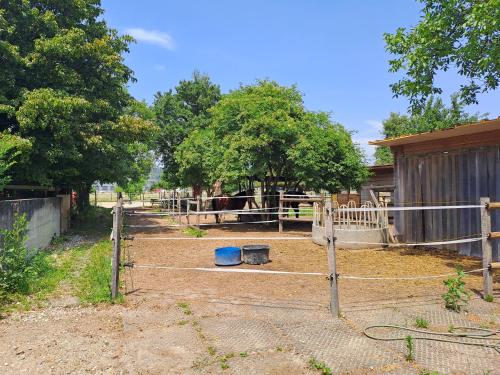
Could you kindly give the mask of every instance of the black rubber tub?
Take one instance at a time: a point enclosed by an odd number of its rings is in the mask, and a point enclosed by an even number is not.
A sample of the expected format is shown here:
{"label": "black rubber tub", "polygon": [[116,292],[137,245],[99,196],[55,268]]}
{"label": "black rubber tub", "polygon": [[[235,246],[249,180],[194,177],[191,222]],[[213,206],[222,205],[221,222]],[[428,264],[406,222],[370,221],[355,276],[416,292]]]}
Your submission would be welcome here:
{"label": "black rubber tub", "polygon": [[247,264],[257,265],[262,264],[269,262],[269,255],[270,247],[267,245],[245,245],[241,248],[242,250],[242,261]]}

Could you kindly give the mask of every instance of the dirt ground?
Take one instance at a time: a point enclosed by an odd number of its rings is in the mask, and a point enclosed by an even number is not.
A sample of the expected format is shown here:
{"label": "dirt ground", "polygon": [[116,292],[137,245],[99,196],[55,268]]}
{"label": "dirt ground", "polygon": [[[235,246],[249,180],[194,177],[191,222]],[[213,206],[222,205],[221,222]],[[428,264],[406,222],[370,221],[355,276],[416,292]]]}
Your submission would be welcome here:
{"label": "dirt ground", "polygon": [[[476,296],[482,285],[481,275],[470,275],[465,280],[473,298],[466,310],[460,314],[443,309],[440,297],[444,290],[442,280],[397,281],[368,281],[339,279],[341,319],[332,317],[328,310],[329,298],[328,280],[324,276],[203,272],[171,268],[214,267],[214,249],[219,246],[251,244],[269,244],[271,263],[259,266],[242,265],[237,267],[269,270],[328,273],[326,250],[308,240],[265,240],[260,237],[282,237],[311,236],[307,225],[288,225],[284,234],[278,235],[276,228],[253,225],[207,227],[206,238],[235,237],[231,240],[168,240],[174,237],[189,237],[178,227],[126,228],[135,240],[126,242],[125,255],[137,267],[125,269],[123,290],[126,294],[125,304],[110,306],[79,307],[72,299],[54,301],[49,308],[25,313],[17,313],[0,322],[0,373],[11,374],[25,373],[186,374],[314,374],[307,363],[313,358],[325,363],[336,374],[420,374],[424,370],[461,374],[498,373],[500,355],[493,349],[416,340],[414,362],[405,361],[406,346],[403,341],[385,342],[368,339],[361,333],[367,325],[383,323],[411,326],[416,317],[425,317],[430,323],[430,328],[445,332],[450,325],[499,329],[499,277],[495,281],[495,303],[486,303]],[[401,276],[449,274],[459,263],[466,270],[481,268],[480,260],[442,251],[391,248],[376,250],[337,250],[338,274],[345,275],[390,277]],[[167,219],[133,216],[126,219],[126,225],[161,225],[174,222]],[[240,240],[236,237],[258,237],[258,240]]]}

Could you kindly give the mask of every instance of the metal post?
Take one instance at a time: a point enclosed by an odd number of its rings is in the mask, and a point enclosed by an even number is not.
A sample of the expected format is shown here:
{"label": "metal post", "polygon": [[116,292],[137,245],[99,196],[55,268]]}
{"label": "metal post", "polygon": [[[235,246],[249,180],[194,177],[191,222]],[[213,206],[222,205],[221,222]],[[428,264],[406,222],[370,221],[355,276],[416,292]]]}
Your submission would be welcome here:
{"label": "metal post", "polygon": [[493,295],[493,274],[491,269],[489,268],[492,261],[492,246],[491,239],[488,237],[491,232],[491,219],[490,212],[487,206],[490,202],[490,198],[484,197],[480,198],[481,210],[481,225],[482,247],[482,267],[486,268],[483,272],[483,298],[488,295]]}
{"label": "metal post", "polygon": [[338,289],[338,275],[336,269],[336,255],[334,229],[334,221],[333,223],[334,212],[331,199],[326,200],[325,234],[327,245],[327,252],[329,271],[330,293],[331,300],[330,305],[332,316],[339,317],[340,315]]}
{"label": "metal post", "polygon": [[118,200],[116,205],[113,210],[113,244],[112,267],[112,276],[111,295],[112,299],[116,299],[119,293],[119,276],[121,241],[121,222],[122,200],[121,196]]}
{"label": "metal post", "polygon": [[283,230],[283,222],[282,217],[283,219],[283,204],[284,192],[282,191],[280,191],[279,198],[279,212],[278,216],[279,224],[279,232],[280,234]]}

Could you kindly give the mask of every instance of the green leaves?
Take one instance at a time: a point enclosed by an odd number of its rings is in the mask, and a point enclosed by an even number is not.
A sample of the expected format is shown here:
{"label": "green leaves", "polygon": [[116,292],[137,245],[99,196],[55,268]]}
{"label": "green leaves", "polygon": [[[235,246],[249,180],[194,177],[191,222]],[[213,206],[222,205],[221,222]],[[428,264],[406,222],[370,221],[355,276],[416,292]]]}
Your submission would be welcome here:
{"label": "green leaves", "polygon": [[492,91],[498,87],[500,76],[500,0],[421,0],[424,4],[420,24],[409,30],[400,27],[394,34],[384,34],[387,51],[396,56],[389,61],[391,72],[405,71],[406,77],[391,85],[392,91],[396,97],[401,95],[409,97],[413,110],[421,108],[429,96],[442,93],[442,88],[435,86],[435,75],[440,71],[455,69],[465,80],[458,90],[459,96],[466,104],[477,103],[477,95],[482,92]]}
{"label": "green leaves", "polygon": [[[211,150],[203,144],[202,136],[207,135],[205,143],[210,144],[212,139],[210,134],[196,131],[207,128],[210,122],[211,114],[208,110],[220,99],[221,95],[219,86],[211,82],[209,77],[195,71],[191,80],[182,80],[176,88],[176,92],[169,91],[156,94],[154,108],[157,123],[160,128],[160,134],[157,141],[158,145],[158,150],[161,155],[164,168],[163,178],[170,187],[195,185],[204,186],[209,185],[208,174],[201,172],[206,161],[200,156]],[[180,147],[184,140],[188,143],[184,146]]]}
{"label": "green leaves", "polygon": [[123,54],[128,52],[128,44],[132,39],[128,36],[119,36],[116,30],[110,29],[103,20],[98,18],[103,13],[98,0],[10,1],[0,0],[0,131],[7,130],[31,143],[31,151],[26,159],[14,165],[10,163],[14,181],[18,183],[29,183],[60,186],[65,185],[86,192],[94,181],[126,183],[144,174],[144,167],[151,164],[150,150],[153,145],[153,137],[157,129],[152,122],[154,115],[145,104],[134,101],[127,92],[126,84],[133,79],[132,72],[124,63]]}
{"label": "green leaves", "polygon": [[227,95],[211,110],[213,118],[210,126],[222,146],[222,158],[214,180],[219,178],[228,183],[233,183],[251,176],[261,180],[272,180],[275,187],[278,180],[282,181],[286,188],[291,188],[300,183],[318,191],[322,189],[334,192],[350,187],[355,188],[367,176],[361,152],[352,142],[350,134],[340,125],[331,123],[328,114],[307,112],[303,105],[302,96],[295,86],[290,87],[280,86],[276,82],[263,80],[249,86],[243,86]]}

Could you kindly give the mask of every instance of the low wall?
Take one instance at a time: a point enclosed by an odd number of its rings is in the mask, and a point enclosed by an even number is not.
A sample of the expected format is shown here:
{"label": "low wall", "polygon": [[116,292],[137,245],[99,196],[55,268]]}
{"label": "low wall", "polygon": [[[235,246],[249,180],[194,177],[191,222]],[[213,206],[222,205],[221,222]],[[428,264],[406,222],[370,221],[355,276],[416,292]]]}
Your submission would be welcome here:
{"label": "low wall", "polygon": [[41,198],[0,201],[0,229],[11,229],[13,224],[16,213],[21,214],[25,214],[28,222],[27,248],[38,249],[43,248],[49,245],[53,237],[61,235],[61,216],[62,198],[58,197],[52,198]]}
{"label": "low wall", "polygon": [[[335,229],[336,245],[338,248],[351,249],[356,249],[379,248],[383,246],[379,243],[386,243],[386,229]],[[321,245],[326,245],[325,228],[317,225],[312,225],[312,239],[314,243]],[[363,242],[372,243],[370,244],[364,244]]]}

